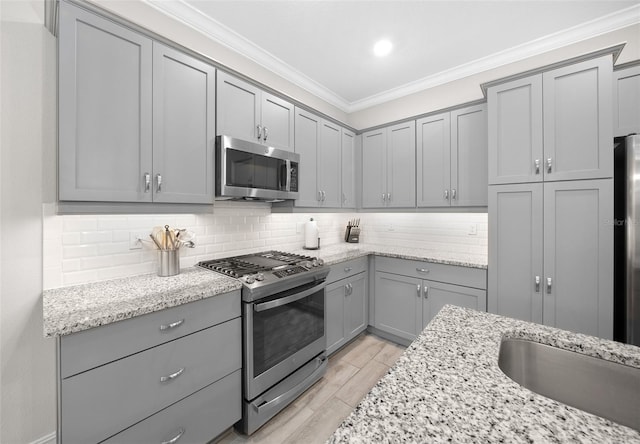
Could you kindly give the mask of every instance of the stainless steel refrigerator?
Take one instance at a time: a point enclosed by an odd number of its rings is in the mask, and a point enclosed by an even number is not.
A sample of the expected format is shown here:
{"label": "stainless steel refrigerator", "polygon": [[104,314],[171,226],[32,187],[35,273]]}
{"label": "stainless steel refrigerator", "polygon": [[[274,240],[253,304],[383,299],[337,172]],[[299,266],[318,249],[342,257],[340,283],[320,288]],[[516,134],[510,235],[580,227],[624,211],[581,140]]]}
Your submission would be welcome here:
{"label": "stainless steel refrigerator", "polygon": [[614,268],[614,340],[640,346],[640,135],[636,134],[614,139],[614,145],[614,243],[615,247]]}

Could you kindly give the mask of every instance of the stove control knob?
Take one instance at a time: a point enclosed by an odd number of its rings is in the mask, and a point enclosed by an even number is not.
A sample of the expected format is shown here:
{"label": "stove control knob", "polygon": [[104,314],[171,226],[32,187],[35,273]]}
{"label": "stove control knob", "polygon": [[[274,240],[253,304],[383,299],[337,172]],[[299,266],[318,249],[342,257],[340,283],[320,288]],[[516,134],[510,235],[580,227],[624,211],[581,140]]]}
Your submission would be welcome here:
{"label": "stove control knob", "polygon": [[263,273],[259,273],[255,276],[255,280],[258,281],[262,281],[266,278],[265,277]]}
{"label": "stove control knob", "polygon": [[312,267],[312,263],[310,261],[306,261],[301,264],[303,267],[308,268],[308,269]]}
{"label": "stove control knob", "polygon": [[318,266],[323,266],[324,264],[324,260],[320,258],[318,258],[317,261]]}
{"label": "stove control knob", "polygon": [[317,267],[319,265],[317,259],[314,259],[312,262],[312,266],[315,267]]}
{"label": "stove control knob", "polygon": [[245,282],[248,284],[253,284],[255,281],[256,280],[254,276],[250,275],[252,276],[249,276],[245,277]]}

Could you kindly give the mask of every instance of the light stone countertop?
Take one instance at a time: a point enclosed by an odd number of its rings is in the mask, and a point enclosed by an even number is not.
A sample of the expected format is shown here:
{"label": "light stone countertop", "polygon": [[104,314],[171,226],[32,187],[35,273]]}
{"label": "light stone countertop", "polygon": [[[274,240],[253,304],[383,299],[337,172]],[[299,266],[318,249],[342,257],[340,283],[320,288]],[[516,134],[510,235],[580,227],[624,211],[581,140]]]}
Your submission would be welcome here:
{"label": "light stone countertop", "polygon": [[333,443],[461,442],[558,443],[575,442],[598,443],[640,443],[640,432],[539,395],[521,386],[506,376],[498,366],[499,347],[503,337],[527,339],[640,368],[640,348],[615,342],[495,315],[447,305],[439,313],[386,374],[343,422],[328,442]]}
{"label": "light stone countertop", "polygon": [[[241,288],[240,282],[235,279],[195,267],[181,269],[181,274],[170,277],[161,277],[151,274],[47,290],[43,291],[43,320],[45,337],[55,337],[81,331],[190,302]],[[318,250],[288,250],[288,252],[322,258],[329,265],[373,254],[385,256],[485,269],[488,265],[486,256],[369,244],[357,244],[341,243],[323,247]]]}
{"label": "light stone countertop", "polygon": [[81,331],[183,304],[240,289],[242,285],[238,280],[213,272],[195,267],[183,269],[179,275],[168,277],[158,277],[155,273],[113,280],[47,290],[43,291],[43,320],[45,337],[55,337]]}
{"label": "light stone countertop", "polygon": [[354,259],[372,254],[382,256],[399,258],[403,259],[424,261],[473,268],[487,269],[487,256],[483,255],[437,250],[429,250],[413,248],[364,243],[341,243],[321,247],[319,250],[306,250],[302,248],[290,252],[300,254],[322,258],[327,265],[331,265],[348,260]]}

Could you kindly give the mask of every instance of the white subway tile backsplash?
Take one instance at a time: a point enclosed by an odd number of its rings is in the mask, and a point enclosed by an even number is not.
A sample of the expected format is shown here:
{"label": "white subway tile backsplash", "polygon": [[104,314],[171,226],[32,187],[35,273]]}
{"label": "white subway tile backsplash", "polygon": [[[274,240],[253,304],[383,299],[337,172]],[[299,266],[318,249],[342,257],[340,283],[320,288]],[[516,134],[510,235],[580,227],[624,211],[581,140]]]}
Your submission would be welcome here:
{"label": "white subway tile backsplash", "polygon": [[[304,224],[312,217],[317,221],[323,246],[342,242],[347,220],[354,218],[361,218],[361,240],[365,242],[478,254],[487,254],[487,215],[480,213],[371,213],[270,214],[269,204],[216,202],[214,212],[209,214],[143,215],[57,216],[49,204],[43,205],[44,289],[146,273],[156,273],[157,256],[150,240],[144,240],[142,249],[129,250],[130,234],[150,233],[153,227],[167,225],[188,229],[196,233],[196,249],[184,249],[181,253],[181,267],[189,267],[201,260],[251,253],[267,249],[296,249],[304,244]],[[476,226],[477,235],[468,235],[471,223]]]}

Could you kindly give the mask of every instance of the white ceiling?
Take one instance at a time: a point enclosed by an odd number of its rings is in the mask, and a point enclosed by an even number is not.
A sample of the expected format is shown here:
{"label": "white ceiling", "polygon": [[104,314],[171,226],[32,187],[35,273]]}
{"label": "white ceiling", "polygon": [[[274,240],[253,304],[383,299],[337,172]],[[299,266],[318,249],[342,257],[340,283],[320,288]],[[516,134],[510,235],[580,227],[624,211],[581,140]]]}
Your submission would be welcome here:
{"label": "white ceiling", "polygon": [[[324,1],[303,0],[291,1],[249,0],[145,0],[151,5],[175,17],[324,99],[347,112],[365,108],[397,97],[534,55],[606,32],[640,22],[640,0],[632,1],[602,0],[598,1],[572,0],[521,1],[515,0],[489,1],[442,1],[426,0],[366,1],[362,0]],[[379,38],[389,38],[394,44],[394,51],[384,59],[375,57],[371,49]]]}

